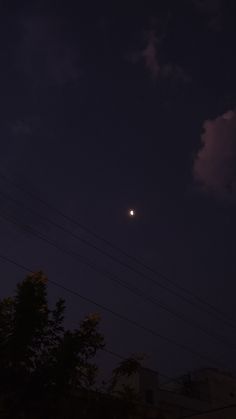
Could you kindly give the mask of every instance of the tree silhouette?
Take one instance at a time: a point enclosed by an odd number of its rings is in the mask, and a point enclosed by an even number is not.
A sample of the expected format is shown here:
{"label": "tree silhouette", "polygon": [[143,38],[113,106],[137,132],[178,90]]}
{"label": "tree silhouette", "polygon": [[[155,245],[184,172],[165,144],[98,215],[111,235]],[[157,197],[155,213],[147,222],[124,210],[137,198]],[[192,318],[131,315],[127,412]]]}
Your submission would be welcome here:
{"label": "tree silhouette", "polygon": [[53,310],[49,309],[47,299],[47,278],[40,272],[28,276],[22,283],[18,284],[15,296],[0,301],[0,403],[5,417],[38,417],[56,417],[56,413],[62,414],[65,405],[69,419],[68,400],[74,398],[80,392],[92,389],[96,378],[97,368],[92,361],[98,350],[104,347],[104,337],[98,332],[99,319],[98,315],[92,315],[83,320],[78,329],[73,331],[65,330],[63,325],[65,309],[64,300],[59,300]]}
{"label": "tree silhouette", "polygon": [[31,419],[73,419],[77,418],[84,419],[90,418],[99,419],[126,419],[134,409],[137,398],[132,389],[124,386],[117,392],[117,384],[122,377],[129,376],[137,371],[140,365],[140,358],[134,356],[123,361],[113,372],[110,382],[98,391],[95,386],[98,369],[94,361],[97,351],[104,347],[104,338],[98,329],[100,320],[99,315],[95,314],[90,315],[81,322],[78,329],[72,331],[64,329],[65,302],[61,298],[57,301],[53,309],[49,308],[47,296],[47,279],[41,271],[27,276],[17,287],[15,295],[11,298],[6,298],[0,301],[0,417],[6,419],[18,418]]}

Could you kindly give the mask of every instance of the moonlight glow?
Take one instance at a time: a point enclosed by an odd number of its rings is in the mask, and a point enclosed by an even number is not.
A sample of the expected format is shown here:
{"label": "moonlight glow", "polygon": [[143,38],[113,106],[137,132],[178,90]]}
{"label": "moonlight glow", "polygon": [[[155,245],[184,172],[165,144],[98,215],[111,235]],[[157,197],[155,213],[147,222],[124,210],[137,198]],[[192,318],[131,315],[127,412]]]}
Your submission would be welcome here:
{"label": "moonlight glow", "polygon": [[130,217],[134,217],[135,215],[135,210],[134,209],[130,209],[129,212]]}

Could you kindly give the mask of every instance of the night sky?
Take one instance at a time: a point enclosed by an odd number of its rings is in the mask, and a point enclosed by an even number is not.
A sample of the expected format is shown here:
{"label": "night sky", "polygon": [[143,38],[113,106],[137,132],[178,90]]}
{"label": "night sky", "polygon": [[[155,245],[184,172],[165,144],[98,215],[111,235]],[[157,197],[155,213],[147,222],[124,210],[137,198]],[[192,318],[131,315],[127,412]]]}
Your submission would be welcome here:
{"label": "night sky", "polygon": [[[47,217],[159,282],[168,285],[163,278],[154,275],[115,250],[15,187],[16,183],[122,249],[224,312],[236,327],[235,295],[236,179],[236,60],[235,52],[236,30],[236,1],[181,0],[136,4],[125,2],[102,7],[100,2],[55,1],[1,2],[0,27],[0,98],[1,108],[0,131],[0,172],[14,183],[0,177],[0,253],[34,270],[43,270],[48,277],[178,342],[219,361],[226,368],[235,369],[235,328],[227,326],[217,318],[176,296],[101,254],[10,200],[9,196]],[[123,355],[141,351],[148,354],[147,365],[170,375],[210,364],[187,352],[113,317],[90,304],[49,285],[50,301],[62,295],[67,299],[68,323],[72,328],[87,313],[100,311],[108,348]],[[225,336],[232,346],[221,343],[164,310],[137,296],[65,253],[26,232],[26,224],[65,248],[78,253],[135,287],[214,334]],[[11,294],[25,273],[15,266],[0,261],[1,282],[0,297]],[[128,217],[130,207],[136,210],[135,218]],[[16,225],[6,221],[7,217],[17,219]]]}

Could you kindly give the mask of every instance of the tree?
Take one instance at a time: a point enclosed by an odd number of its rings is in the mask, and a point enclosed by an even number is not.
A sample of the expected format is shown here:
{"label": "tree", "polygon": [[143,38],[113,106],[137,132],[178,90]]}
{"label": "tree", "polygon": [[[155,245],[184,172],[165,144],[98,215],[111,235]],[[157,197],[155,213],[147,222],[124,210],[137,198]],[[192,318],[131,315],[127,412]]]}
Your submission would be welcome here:
{"label": "tree", "polygon": [[137,402],[137,397],[133,390],[122,384],[118,389],[119,380],[136,372],[140,365],[141,358],[132,357],[125,360],[114,370],[110,382],[102,389],[96,390],[95,386],[98,369],[94,361],[97,351],[104,347],[104,338],[98,329],[100,321],[99,314],[91,314],[81,322],[78,329],[72,331],[64,329],[65,301],[59,298],[53,309],[49,308],[47,297],[47,279],[41,271],[27,276],[17,287],[15,295],[11,298],[0,300],[0,418],[49,419],[72,419],[76,418],[85,419],[89,418],[100,419],[126,419],[134,409]]}
{"label": "tree", "polygon": [[53,310],[49,309],[47,299],[47,279],[41,271],[28,276],[17,288],[15,296],[0,301],[0,390],[1,404],[5,417],[32,417],[37,418],[56,417],[59,409],[61,416],[63,409],[67,411],[67,416],[69,419],[68,400],[73,400],[79,390],[92,389],[96,377],[97,367],[92,361],[98,350],[104,347],[104,337],[98,332],[99,319],[97,315],[88,316],[80,325],[79,329],[73,331],[65,330],[63,325],[65,309],[64,300],[59,300]]}

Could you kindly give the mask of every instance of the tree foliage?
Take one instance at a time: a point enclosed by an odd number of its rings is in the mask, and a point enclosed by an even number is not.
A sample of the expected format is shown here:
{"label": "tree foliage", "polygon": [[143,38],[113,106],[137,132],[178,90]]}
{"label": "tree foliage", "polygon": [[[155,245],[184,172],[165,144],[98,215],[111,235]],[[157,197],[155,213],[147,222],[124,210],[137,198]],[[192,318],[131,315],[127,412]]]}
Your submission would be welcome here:
{"label": "tree foliage", "polygon": [[0,301],[0,418],[51,419],[98,418],[127,418],[134,405],[135,396],[130,389],[126,389],[117,396],[116,386],[122,376],[130,375],[139,368],[139,360],[133,357],[124,361],[114,370],[110,385],[108,385],[105,392],[95,390],[95,385],[98,369],[94,360],[98,350],[104,348],[104,338],[98,329],[100,320],[99,315],[93,314],[84,319],[76,330],[71,331],[64,328],[65,302],[60,298],[52,309],[49,308],[47,296],[47,279],[41,271],[27,276],[17,287],[15,295],[11,298],[6,298]]}
{"label": "tree foliage", "polygon": [[[73,331],[65,330],[63,325],[65,309],[65,304],[63,300],[58,300],[53,310],[49,309],[47,299],[47,280],[41,272],[27,276],[23,282],[18,285],[15,296],[0,301],[0,389],[1,405],[8,416],[12,418],[17,411],[17,418],[22,412],[22,417],[28,417],[26,411],[40,407],[42,418],[46,411],[63,402],[67,397],[71,397],[80,389],[92,389],[96,377],[97,369],[93,359],[99,349],[104,347],[104,339],[98,330],[99,320],[98,316],[89,316],[81,323],[79,328]],[[38,416],[34,412],[34,417]]]}

